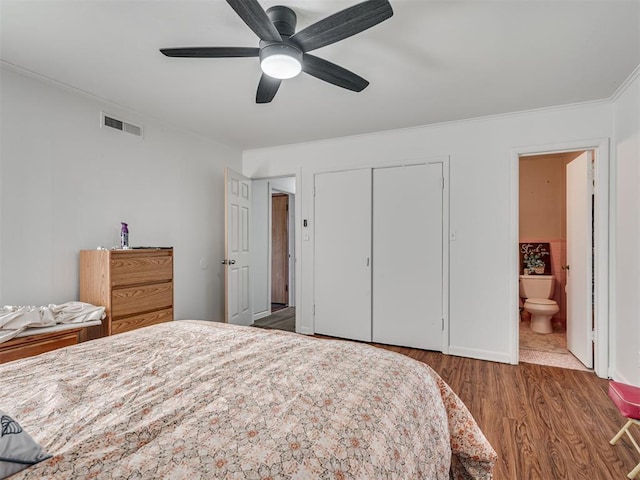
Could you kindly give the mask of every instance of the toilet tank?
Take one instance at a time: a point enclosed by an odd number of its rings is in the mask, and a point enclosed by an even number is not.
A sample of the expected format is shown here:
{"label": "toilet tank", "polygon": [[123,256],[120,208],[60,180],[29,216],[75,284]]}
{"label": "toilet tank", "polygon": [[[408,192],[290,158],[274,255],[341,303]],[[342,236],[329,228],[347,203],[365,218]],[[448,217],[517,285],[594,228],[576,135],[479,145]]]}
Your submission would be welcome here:
{"label": "toilet tank", "polygon": [[554,283],[555,279],[553,275],[520,275],[520,296],[523,298],[536,298],[549,299],[553,295],[554,289]]}

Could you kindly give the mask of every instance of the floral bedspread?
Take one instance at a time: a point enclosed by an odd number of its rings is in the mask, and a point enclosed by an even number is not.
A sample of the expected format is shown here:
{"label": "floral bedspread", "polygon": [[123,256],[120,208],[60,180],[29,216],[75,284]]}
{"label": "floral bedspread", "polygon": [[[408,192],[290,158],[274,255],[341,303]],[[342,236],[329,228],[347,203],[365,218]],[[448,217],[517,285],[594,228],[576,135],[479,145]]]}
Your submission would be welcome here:
{"label": "floral bedspread", "polygon": [[491,479],[496,455],[459,397],[426,365],[395,353],[356,343],[309,338],[294,334],[201,321],[184,320],[161,324],[0,365],[0,406],[54,457],[19,473],[11,479],[73,478],[136,479],[330,479]]}

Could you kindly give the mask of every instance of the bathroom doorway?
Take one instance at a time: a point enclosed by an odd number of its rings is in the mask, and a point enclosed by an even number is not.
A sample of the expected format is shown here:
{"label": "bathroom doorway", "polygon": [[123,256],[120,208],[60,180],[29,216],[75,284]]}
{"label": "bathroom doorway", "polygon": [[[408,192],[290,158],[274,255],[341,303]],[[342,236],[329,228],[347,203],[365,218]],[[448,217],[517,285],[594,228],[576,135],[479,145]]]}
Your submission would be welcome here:
{"label": "bathroom doorway", "polygon": [[[571,224],[567,207],[567,193],[576,189],[571,187],[567,172],[567,166],[583,155],[584,150],[536,155],[521,156],[519,160],[519,247],[523,259],[519,283],[547,281],[550,287],[549,303],[556,303],[542,308],[549,308],[556,312],[542,334],[539,326],[532,323],[532,312],[524,304],[526,293],[520,288],[521,301],[519,337],[520,361],[577,369],[592,367],[592,351],[584,366],[575,356],[567,340],[567,332],[573,325],[567,325],[567,304],[569,300],[566,290],[568,273],[567,224]],[[590,221],[588,237],[592,239],[592,226]],[[592,330],[592,316],[586,320]]]}
{"label": "bathroom doorway", "polygon": [[[534,148],[514,152],[512,195],[515,205],[513,217],[514,259],[514,293],[518,303],[515,309],[513,362],[538,363],[566,368],[587,369],[593,367],[599,376],[606,377],[608,366],[608,140],[548,149]],[[520,276],[528,273],[554,276],[554,283],[548,303],[556,303],[549,333],[540,333],[540,317],[536,317],[536,329],[531,330],[531,313],[536,311],[529,302],[525,311],[520,294]],[[528,249],[540,245],[548,250],[547,271],[534,272],[534,265],[524,265],[521,252],[524,244]],[[567,212],[567,200],[571,208],[576,189],[567,185],[576,164],[589,165],[584,169],[590,176],[581,177],[582,186],[577,191],[584,207],[581,214]],[[571,258],[571,251],[577,251],[577,236],[585,246],[579,259]],[[573,224],[572,220],[579,217],[585,219],[581,228]],[[587,269],[580,270],[579,263],[585,263]],[[581,290],[576,294],[575,285],[580,285]],[[576,301],[584,307],[576,309]],[[577,268],[571,270],[572,261]]]}

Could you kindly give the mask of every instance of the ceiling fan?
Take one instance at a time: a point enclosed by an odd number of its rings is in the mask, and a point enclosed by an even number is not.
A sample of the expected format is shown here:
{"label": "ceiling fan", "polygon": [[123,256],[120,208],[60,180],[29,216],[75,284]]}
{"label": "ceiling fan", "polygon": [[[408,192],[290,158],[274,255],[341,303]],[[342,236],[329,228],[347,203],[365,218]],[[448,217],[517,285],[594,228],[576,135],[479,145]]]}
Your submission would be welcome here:
{"label": "ceiling fan", "polygon": [[236,57],[259,57],[262,73],[256,95],[256,103],[270,103],[277,92],[282,80],[295,77],[302,71],[319,79],[346,89],[358,92],[367,87],[370,82],[348,70],[324,59],[311,55],[307,52],[332,44],[366,30],[391,17],[394,13],[388,0],[368,0],[338,12],[295,33],[297,17],[293,10],[285,6],[273,6],[265,11],[256,0],[227,0],[227,2],[260,39],[259,47],[192,47],[159,49],[163,54],[169,57],[223,58]]}

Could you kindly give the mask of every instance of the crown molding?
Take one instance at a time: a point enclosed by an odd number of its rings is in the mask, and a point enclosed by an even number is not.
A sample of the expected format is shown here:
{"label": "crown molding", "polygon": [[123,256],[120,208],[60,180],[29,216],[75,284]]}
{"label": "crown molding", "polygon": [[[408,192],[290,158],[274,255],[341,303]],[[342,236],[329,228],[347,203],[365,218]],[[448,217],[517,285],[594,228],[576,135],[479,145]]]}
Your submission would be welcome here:
{"label": "crown molding", "polygon": [[629,87],[640,75],[640,63],[632,72],[622,83],[617,89],[611,96],[609,100],[613,102],[617,101],[618,99]]}

